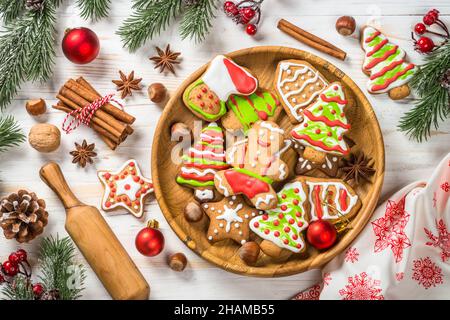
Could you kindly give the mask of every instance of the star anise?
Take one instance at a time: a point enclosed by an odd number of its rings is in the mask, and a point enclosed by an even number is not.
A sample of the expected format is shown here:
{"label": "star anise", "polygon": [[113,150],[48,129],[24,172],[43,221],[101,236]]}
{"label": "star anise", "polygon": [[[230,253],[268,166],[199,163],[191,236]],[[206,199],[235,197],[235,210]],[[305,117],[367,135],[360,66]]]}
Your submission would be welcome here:
{"label": "star anise", "polygon": [[70,152],[70,153],[73,157],[72,163],[76,164],[77,163],[82,167],[84,168],[87,163],[93,164],[93,157],[97,156],[97,153],[93,151],[95,148],[95,144],[87,144],[86,140],[83,140],[82,144],[81,145],[75,142],[75,144],[76,150]]}
{"label": "star anise", "polygon": [[131,96],[132,94],[132,90],[141,90],[141,86],[139,84],[142,80],[142,78],[135,79],[134,76],[134,71],[133,71],[127,76],[121,71],[119,69],[120,78],[122,79],[118,80],[112,80],[112,81],[117,87],[117,91],[121,91],[121,98],[123,99],[129,95]]}
{"label": "star anise", "polygon": [[343,159],[344,164],[342,170],[345,175],[343,179],[346,181],[352,180],[356,185],[360,183],[361,178],[371,183],[371,177],[375,174],[376,170],[373,167],[373,159],[368,157],[361,152],[357,154],[351,154],[349,159]]}
{"label": "star anise", "polygon": [[179,52],[174,52],[170,50],[170,45],[168,44],[165,50],[166,51],[164,51],[158,47],[156,47],[156,48],[158,55],[148,58],[151,60],[155,63],[155,69],[159,68],[161,73],[162,72],[166,69],[166,68],[174,74],[175,74],[174,64],[180,64],[180,61],[178,59],[181,53]]}

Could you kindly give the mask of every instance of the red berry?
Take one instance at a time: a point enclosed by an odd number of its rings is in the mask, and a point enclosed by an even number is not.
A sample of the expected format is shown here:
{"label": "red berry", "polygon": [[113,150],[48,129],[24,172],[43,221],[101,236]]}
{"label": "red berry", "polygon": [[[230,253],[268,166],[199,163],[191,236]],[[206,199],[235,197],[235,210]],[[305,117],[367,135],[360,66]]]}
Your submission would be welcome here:
{"label": "red berry", "polygon": [[16,251],[16,254],[19,258],[21,262],[26,261],[27,259],[27,253],[24,249],[20,249]]}
{"label": "red berry", "polygon": [[247,19],[249,22],[255,15],[255,10],[251,8],[247,7],[248,8],[243,8],[241,12],[241,15]]}
{"label": "red berry", "polygon": [[235,3],[231,1],[226,1],[224,4],[224,9],[225,13],[229,16],[236,16],[239,12],[239,11]]}
{"label": "red berry", "polygon": [[418,23],[416,24],[414,29],[416,34],[421,35],[425,33],[426,32],[426,28],[425,24],[422,23]]}
{"label": "red berry", "polygon": [[431,10],[426,14],[429,15],[435,19],[436,21],[439,17],[439,13],[440,13],[437,9],[433,9]]}
{"label": "red berry", "polygon": [[34,295],[38,297],[42,295],[44,291],[43,285],[39,283],[35,284],[34,284],[32,288]]}
{"label": "red berry", "polygon": [[257,33],[257,29],[256,25],[252,24],[248,24],[250,25],[247,25],[246,29],[246,33],[251,36],[255,35]]}
{"label": "red berry", "polygon": [[424,53],[428,53],[432,51],[434,49],[435,45],[432,39],[431,39],[427,37],[421,37],[418,41],[417,40],[416,47],[420,52]]}
{"label": "red berry", "polygon": [[16,254],[18,253],[11,253],[8,259],[10,262],[17,265],[20,261],[20,259],[19,255]]}
{"label": "red berry", "polygon": [[430,26],[431,25],[435,23],[437,19],[436,18],[435,16],[428,14],[423,17],[423,21],[425,24]]}
{"label": "red berry", "polygon": [[14,277],[19,271],[18,265],[13,263],[9,261],[5,261],[2,265],[3,270],[5,274],[9,276]]}

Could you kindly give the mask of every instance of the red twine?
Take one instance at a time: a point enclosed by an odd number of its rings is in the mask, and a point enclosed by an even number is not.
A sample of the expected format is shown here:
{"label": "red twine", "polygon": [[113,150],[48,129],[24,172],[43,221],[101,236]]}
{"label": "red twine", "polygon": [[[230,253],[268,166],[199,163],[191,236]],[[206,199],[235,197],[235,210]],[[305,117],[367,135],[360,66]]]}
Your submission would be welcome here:
{"label": "red twine", "polygon": [[[100,108],[106,104],[110,102],[115,102],[123,111],[123,106],[120,102],[113,98],[115,94],[112,93],[105,96],[94,101],[90,104],[80,109],[74,110],[67,114],[62,124],[62,130],[68,134],[77,128],[82,124],[89,126],[92,118],[95,112]],[[70,116],[74,118],[70,122],[66,128],[65,125]]]}

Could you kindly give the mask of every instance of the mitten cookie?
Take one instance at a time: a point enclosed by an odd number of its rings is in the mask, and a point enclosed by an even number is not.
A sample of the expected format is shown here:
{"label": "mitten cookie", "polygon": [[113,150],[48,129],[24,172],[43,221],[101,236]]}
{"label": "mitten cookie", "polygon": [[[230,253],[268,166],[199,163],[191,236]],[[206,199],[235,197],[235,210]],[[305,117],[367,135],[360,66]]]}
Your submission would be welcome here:
{"label": "mitten cookie", "polygon": [[349,148],[343,136],[350,128],[350,124],[348,122],[344,112],[344,108],[347,104],[344,92],[340,83],[336,82],[327,86],[321,93],[317,101],[303,111],[303,122],[292,129],[291,134],[292,138],[298,143],[306,147],[303,151],[302,158],[320,164],[327,164],[327,154],[331,154],[337,156],[342,156],[348,154]]}
{"label": "mitten cookie", "polygon": [[141,175],[137,162],[134,160],[129,160],[117,171],[102,170],[98,171],[98,177],[104,186],[104,193],[101,206],[103,210],[108,211],[120,208],[123,208],[138,218],[142,217],[144,210],[143,206],[144,200],[149,194],[153,192],[153,185],[152,180],[146,178]]}
{"label": "mitten cookie", "polygon": [[232,165],[232,169],[217,172],[214,179],[215,185],[218,191],[227,196],[238,194],[242,194],[246,196],[257,209],[265,210],[275,208],[278,202],[276,194],[271,185],[275,181],[283,181],[288,175],[288,167],[279,157],[286,149],[283,136],[284,132],[278,125],[272,122],[264,121],[257,121],[248,133],[248,139],[236,142],[227,152],[227,162]]}
{"label": "mitten cookie", "polygon": [[195,190],[195,198],[201,202],[214,200],[218,196],[215,194],[214,183],[214,176],[217,170],[223,170],[231,167],[225,163],[224,139],[222,130],[214,121],[207,126],[202,129],[200,136],[193,147],[189,148],[188,154],[182,156],[183,164],[176,179],[179,184],[189,187]]}
{"label": "mitten cookie", "polygon": [[361,43],[362,47],[365,52],[365,58],[363,64],[363,72],[370,76],[370,78],[367,84],[368,92],[374,94],[389,92],[390,98],[394,100],[402,99],[406,97],[411,93],[408,84],[417,68],[414,64],[405,62],[406,54],[404,50],[393,44],[378,30],[372,27],[367,26],[362,29],[361,36]]}
{"label": "mitten cookie", "polygon": [[[308,225],[308,219],[309,205],[307,199],[307,192],[300,181],[294,181],[285,185],[278,193],[278,204],[276,208],[269,210],[261,216],[257,216],[250,221],[250,229],[263,239],[271,242],[281,249],[286,249],[296,253],[303,251],[306,249],[302,231],[306,229]],[[261,247],[265,253],[271,256],[277,256],[280,252],[274,249],[266,250],[271,247],[263,244],[262,243]]]}
{"label": "mitten cookie", "polygon": [[230,111],[223,116],[221,120],[223,126],[228,130],[243,130],[244,134],[247,134],[248,130],[252,127],[254,123],[260,120],[266,121],[267,120],[276,122],[278,119],[282,109],[278,97],[274,94],[270,92],[262,90],[259,90],[249,96],[231,95],[227,102],[227,106]]}
{"label": "mitten cookie", "polygon": [[221,200],[220,202],[210,202],[202,204],[203,210],[210,219],[209,227],[207,233],[207,239],[213,243],[226,239],[231,239],[242,245],[249,240],[249,223],[251,218],[257,215],[263,213],[247,205],[242,197],[232,196]]}
{"label": "mitten cookie", "polygon": [[226,112],[226,106],[225,104],[231,94],[249,95],[255,92],[258,86],[258,80],[245,69],[224,56],[220,55],[212,60],[207,70],[202,77],[187,87],[183,95],[183,99],[185,106],[189,108],[196,116],[206,121],[212,122],[217,120],[223,116]]}
{"label": "mitten cookie", "polygon": [[325,79],[313,66],[306,62],[301,60],[284,60],[278,64],[275,76],[274,85],[281,100],[281,102],[292,123],[297,123],[302,121],[302,111],[318,97],[320,93],[328,83]]}

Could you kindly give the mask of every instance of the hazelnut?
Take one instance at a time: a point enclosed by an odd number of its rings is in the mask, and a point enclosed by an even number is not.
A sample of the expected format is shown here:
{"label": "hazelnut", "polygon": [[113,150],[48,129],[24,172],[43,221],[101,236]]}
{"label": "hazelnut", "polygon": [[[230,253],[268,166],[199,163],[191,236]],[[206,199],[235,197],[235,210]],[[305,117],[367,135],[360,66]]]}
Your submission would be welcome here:
{"label": "hazelnut", "polygon": [[42,99],[36,99],[32,100],[28,100],[26,103],[26,109],[29,114],[33,116],[36,116],[44,114],[46,111],[46,104],[44,100]]}
{"label": "hazelnut", "polygon": [[35,149],[40,152],[45,152],[45,153],[54,151],[59,148],[60,143],[60,139],[61,135],[59,130],[56,126],[49,124],[35,124],[31,129],[28,136],[29,144]]}
{"label": "hazelnut", "polygon": [[247,265],[251,266],[255,265],[258,258],[260,252],[260,248],[258,244],[255,242],[245,242],[241,247],[238,252],[239,256]]}
{"label": "hazelnut", "polygon": [[164,101],[166,97],[167,93],[167,90],[163,84],[159,83],[152,83],[148,88],[148,94],[151,101],[155,103],[160,103]]}
{"label": "hazelnut", "polygon": [[189,222],[197,222],[201,220],[203,216],[203,212],[200,206],[200,205],[195,202],[191,202],[186,205],[186,206],[184,210],[184,215],[185,219]]}
{"label": "hazelnut", "polygon": [[187,259],[185,255],[183,253],[179,252],[171,255],[168,260],[169,267],[173,270],[179,272],[183,271],[185,268],[187,264]]}
{"label": "hazelnut", "polygon": [[191,131],[189,127],[185,124],[180,122],[172,125],[171,130],[171,141],[176,141],[180,142],[180,141],[184,140],[185,137],[191,136]]}
{"label": "hazelnut", "polygon": [[356,23],[354,18],[350,16],[341,16],[336,22],[336,29],[338,33],[344,36],[349,36],[354,33],[356,27]]}

